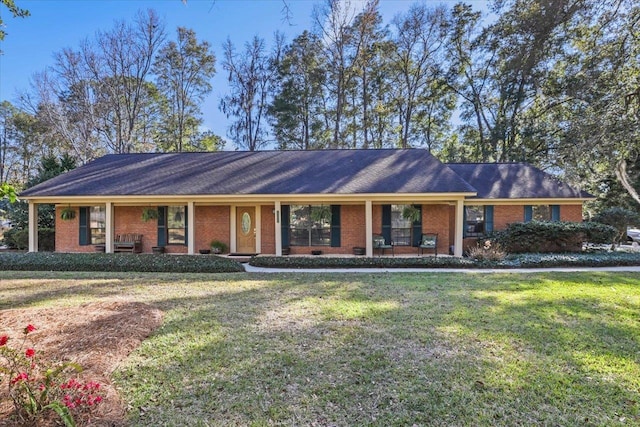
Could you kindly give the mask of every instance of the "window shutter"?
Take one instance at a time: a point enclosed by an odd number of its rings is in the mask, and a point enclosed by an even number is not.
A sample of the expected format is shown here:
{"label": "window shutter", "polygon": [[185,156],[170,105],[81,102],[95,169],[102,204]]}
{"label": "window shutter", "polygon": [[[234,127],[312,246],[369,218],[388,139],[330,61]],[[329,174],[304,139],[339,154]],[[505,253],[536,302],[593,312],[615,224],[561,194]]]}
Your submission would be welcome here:
{"label": "window shutter", "polygon": [[156,209],[158,209],[158,216],[157,239],[157,246],[166,246],[167,242],[167,206],[160,206]]}
{"label": "window shutter", "polygon": [[331,238],[330,247],[341,247],[341,236],[340,221],[341,223],[340,214],[340,205],[331,205]]}
{"label": "window shutter", "polygon": [[[391,205],[382,205],[382,235],[388,244],[391,240]],[[371,238],[371,236],[368,237]]]}
{"label": "window shutter", "polygon": [[89,245],[90,243],[89,229],[88,225],[89,219],[89,207],[79,207],[79,245]]}
{"label": "window shutter", "polygon": [[420,215],[418,220],[413,222],[412,227],[412,235],[413,239],[412,246],[417,247],[421,244],[422,230],[422,205],[414,205],[414,207],[420,211]]}
{"label": "window shutter", "polygon": [[533,209],[531,205],[525,205],[524,208],[524,222],[529,222],[532,220],[533,214]]}
{"label": "window shutter", "polygon": [[185,224],[185,245],[188,245],[188,234],[189,236],[188,229],[189,226],[188,221],[188,206],[184,206],[185,212],[184,222]]}
{"label": "window shutter", "polygon": [[284,248],[289,247],[290,241],[289,237],[290,233],[290,205],[281,205],[281,229],[282,247]]}
{"label": "window shutter", "polygon": [[551,220],[554,221],[560,221],[560,205],[551,205]]}
{"label": "window shutter", "polygon": [[492,205],[486,205],[485,208],[485,235],[488,235],[494,232],[494,206]]}
{"label": "window shutter", "polygon": [[466,206],[463,206],[463,238],[466,238],[467,236],[467,210]]}

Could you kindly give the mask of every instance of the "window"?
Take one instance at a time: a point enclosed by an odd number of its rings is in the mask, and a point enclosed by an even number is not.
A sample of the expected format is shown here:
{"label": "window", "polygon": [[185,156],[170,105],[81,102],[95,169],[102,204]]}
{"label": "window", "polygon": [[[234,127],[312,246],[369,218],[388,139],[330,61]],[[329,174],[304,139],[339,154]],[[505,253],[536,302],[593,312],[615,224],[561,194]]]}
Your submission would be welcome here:
{"label": "window", "polygon": [[539,221],[560,221],[560,205],[526,205],[525,208],[525,223],[532,220]]}
{"label": "window", "polygon": [[406,209],[411,207],[411,205],[391,205],[391,240],[395,246],[407,246],[411,245],[411,235],[412,221],[403,217],[403,213]]}
{"label": "window", "polygon": [[94,206],[89,208],[89,228],[90,244],[105,244],[106,226],[106,208],[103,206]]}
{"label": "window", "polygon": [[465,237],[476,237],[483,236],[485,232],[485,210],[484,206],[465,206]]}
{"label": "window", "polygon": [[289,226],[290,233],[289,242],[290,246],[329,246],[331,243],[331,228],[332,210],[330,205],[290,205]]}
{"label": "window", "polygon": [[186,208],[183,206],[167,206],[167,244],[186,244]]}
{"label": "window", "polygon": [[532,219],[536,221],[551,221],[551,210],[549,205],[533,205],[532,208]]}

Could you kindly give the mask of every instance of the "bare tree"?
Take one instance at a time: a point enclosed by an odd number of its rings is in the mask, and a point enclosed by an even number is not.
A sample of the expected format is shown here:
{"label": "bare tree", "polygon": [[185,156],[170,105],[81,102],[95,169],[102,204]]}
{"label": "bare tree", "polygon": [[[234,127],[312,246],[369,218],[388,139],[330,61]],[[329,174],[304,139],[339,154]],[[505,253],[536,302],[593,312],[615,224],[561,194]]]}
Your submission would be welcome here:
{"label": "bare tree", "polygon": [[272,88],[277,76],[277,67],[284,42],[282,35],[276,34],[275,47],[271,55],[266,53],[264,39],[255,36],[252,41],[245,44],[245,48],[242,54],[238,54],[229,38],[223,46],[224,52],[223,68],[228,74],[228,80],[231,93],[221,99],[220,108],[228,118],[236,118],[229,128],[229,135],[236,144],[251,151],[257,150],[267,143],[265,124]]}
{"label": "bare tree", "polygon": [[427,95],[431,86],[440,76],[441,52],[445,36],[444,28],[445,20],[445,12],[444,8],[429,9],[425,4],[414,4],[405,15],[397,16],[393,22],[395,29],[394,48],[392,62],[394,70],[393,74],[396,92],[395,101],[398,111],[398,119],[400,127],[399,144],[400,148],[407,148],[411,146],[412,127],[419,112],[432,97]]}
{"label": "bare tree", "polygon": [[118,153],[133,151],[149,141],[143,141],[141,137],[142,133],[141,115],[152,94],[146,79],[151,70],[154,56],[165,37],[163,25],[153,9],[146,12],[139,12],[132,25],[119,21],[112,31],[97,33],[95,45],[84,43],[81,49],[82,58],[96,86],[95,90],[101,110],[99,128],[102,136],[111,150]]}

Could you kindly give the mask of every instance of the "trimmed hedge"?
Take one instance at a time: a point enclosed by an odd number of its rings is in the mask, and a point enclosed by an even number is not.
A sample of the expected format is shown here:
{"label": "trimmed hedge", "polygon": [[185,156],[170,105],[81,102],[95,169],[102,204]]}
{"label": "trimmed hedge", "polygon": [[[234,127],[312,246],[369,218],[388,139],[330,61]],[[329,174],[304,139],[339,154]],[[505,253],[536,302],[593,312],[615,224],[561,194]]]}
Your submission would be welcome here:
{"label": "trimmed hedge", "polygon": [[250,261],[250,265],[258,267],[273,268],[307,269],[320,268],[458,268],[466,269],[487,268],[503,269],[514,268],[585,267],[640,266],[640,253],[610,252],[595,253],[531,254],[508,255],[503,261],[479,261],[468,258],[438,257],[405,258],[399,257],[372,258],[290,257],[261,256],[253,257]]}
{"label": "trimmed hedge", "polygon": [[510,224],[505,230],[497,232],[488,239],[500,244],[507,253],[553,253],[580,252],[584,243],[611,243],[616,233],[615,228],[604,224],[593,222],[578,223],[574,222],[548,222],[530,221],[532,222]]}
{"label": "trimmed hedge", "polygon": [[3,270],[42,271],[91,271],[140,272],[213,273],[244,272],[242,265],[234,261],[215,256],[189,255],[172,256],[148,254],[137,254],[73,253],[16,253],[9,252],[0,254],[0,264]]}
{"label": "trimmed hedge", "polygon": [[374,257],[370,258],[362,257],[353,258],[341,257],[293,257],[258,256],[250,258],[250,265],[259,267],[288,268],[294,269],[299,268],[462,268],[475,266],[473,260],[465,258],[443,257],[437,257],[429,256],[414,258],[408,258],[400,257],[396,258],[382,257]]}

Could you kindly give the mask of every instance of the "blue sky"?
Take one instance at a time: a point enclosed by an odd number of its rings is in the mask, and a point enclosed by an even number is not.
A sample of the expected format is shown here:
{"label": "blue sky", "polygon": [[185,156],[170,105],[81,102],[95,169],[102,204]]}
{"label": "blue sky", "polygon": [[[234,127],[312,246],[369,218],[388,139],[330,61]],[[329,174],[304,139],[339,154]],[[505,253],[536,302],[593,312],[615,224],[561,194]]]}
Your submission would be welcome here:
{"label": "blue sky", "polygon": [[[236,46],[241,46],[256,34],[270,42],[276,30],[284,32],[289,41],[304,30],[312,28],[312,11],[318,0],[287,0],[292,17],[290,23],[283,21],[283,0],[187,0],[186,4],[179,0],[16,0],[17,6],[30,10],[31,16],[23,19],[11,17],[4,7],[0,8],[5,25],[7,35],[0,48],[4,52],[0,59],[0,101],[5,100],[15,103],[17,93],[28,89],[31,76],[53,64],[53,54],[67,47],[77,49],[83,39],[93,38],[96,31],[110,30],[116,20],[132,20],[138,10],[154,9],[165,22],[168,37],[175,38],[176,27],[182,26],[194,29],[199,40],[210,41],[216,55],[216,76],[213,82],[214,89],[202,107],[205,126],[226,139],[227,120],[218,109],[218,99],[227,92],[224,72],[221,67],[222,51],[221,46],[228,36]],[[381,0],[381,12],[387,24],[398,13],[406,11],[414,0]],[[455,1],[444,1],[448,5],[453,5]],[[441,2],[429,1],[435,5]],[[485,4],[477,0],[473,3]]]}

